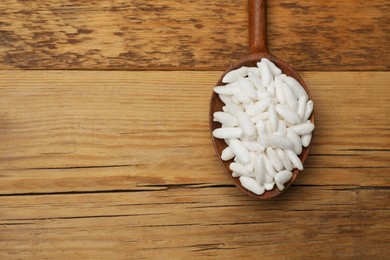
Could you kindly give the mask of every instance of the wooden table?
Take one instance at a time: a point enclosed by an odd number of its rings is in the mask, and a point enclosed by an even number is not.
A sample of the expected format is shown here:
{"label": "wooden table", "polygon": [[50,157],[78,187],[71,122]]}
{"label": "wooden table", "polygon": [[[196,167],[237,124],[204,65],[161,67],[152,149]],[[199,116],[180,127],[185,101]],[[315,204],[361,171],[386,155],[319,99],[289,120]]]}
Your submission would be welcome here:
{"label": "wooden table", "polygon": [[312,92],[316,111],[316,127],[311,153],[299,178],[285,194],[268,201],[256,201],[242,194],[225,175],[212,146],[208,124],[208,104],[213,85],[228,65],[247,53],[248,38],[246,1],[167,0],[33,1],[2,0],[0,8],[0,259],[158,259],[239,258],[248,259],[281,258],[304,259],[311,257],[329,258],[378,259],[390,254],[390,175],[390,104],[390,2],[385,0],[293,1],[268,1],[269,48],[276,55],[284,59],[300,72]]}

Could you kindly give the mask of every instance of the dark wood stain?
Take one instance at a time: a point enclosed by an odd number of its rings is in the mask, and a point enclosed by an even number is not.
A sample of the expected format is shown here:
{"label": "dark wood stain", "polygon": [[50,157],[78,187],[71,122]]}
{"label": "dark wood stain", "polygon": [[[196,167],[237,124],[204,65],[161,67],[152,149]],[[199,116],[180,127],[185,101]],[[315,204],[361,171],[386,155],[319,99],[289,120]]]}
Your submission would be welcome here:
{"label": "dark wood stain", "polygon": [[[7,0],[1,8],[0,37],[0,68],[47,69],[130,69],[196,70],[224,70],[233,60],[237,60],[246,54],[248,45],[247,32],[247,5],[239,1],[181,1],[177,0],[151,1],[140,0],[128,1],[123,0],[113,1],[73,1],[69,0],[42,2]],[[390,17],[388,13],[390,2],[383,0],[351,2],[347,0],[322,2],[305,0],[297,2],[298,1],[271,1],[268,5],[269,46],[277,56],[283,57],[298,70],[387,70],[390,66],[390,50],[386,47],[390,40],[389,31]],[[101,51],[98,56],[87,53],[90,46]]]}

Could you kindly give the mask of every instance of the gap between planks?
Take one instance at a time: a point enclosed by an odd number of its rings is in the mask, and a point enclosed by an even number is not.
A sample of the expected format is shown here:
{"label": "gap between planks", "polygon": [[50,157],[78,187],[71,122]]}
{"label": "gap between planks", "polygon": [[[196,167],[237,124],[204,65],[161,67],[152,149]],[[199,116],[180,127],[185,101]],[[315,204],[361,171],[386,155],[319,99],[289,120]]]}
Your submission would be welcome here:
{"label": "gap between planks", "polygon": [[[232,185],[223,173],[212,147],[208,125],[208,104],[212,88],[221,73],[213,71],[203,72],[155,72],[113,71],[105,72],[83,71],[0,71],[0,179],[1,194],[19,194],[111,190],[139,190],[156,185],[166,186],[179,184],[204,183],[208,185]],[[383,187],[389,185],[389,119],[387,115],[390,102],[389,88],[390,72],[303,72],[302,76],[311,90],[315,104],[316,126],[312,149],[304,171],[297,180],[296,185],[341,185]],[[366,123],[362,131],[362,121]]]}

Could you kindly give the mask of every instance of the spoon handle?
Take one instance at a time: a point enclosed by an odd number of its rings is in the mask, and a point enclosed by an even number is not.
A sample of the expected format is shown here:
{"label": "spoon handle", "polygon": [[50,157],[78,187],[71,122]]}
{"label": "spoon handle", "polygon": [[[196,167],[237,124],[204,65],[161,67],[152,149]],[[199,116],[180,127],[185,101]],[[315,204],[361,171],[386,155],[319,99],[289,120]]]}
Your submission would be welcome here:
{"label": "spoon handle", "polygon": [[266,9],[266,0],[248,0],[249,24],[249,45],[250,53],[256,53],[263,52],[268,53],[267,40],[267,32]]}

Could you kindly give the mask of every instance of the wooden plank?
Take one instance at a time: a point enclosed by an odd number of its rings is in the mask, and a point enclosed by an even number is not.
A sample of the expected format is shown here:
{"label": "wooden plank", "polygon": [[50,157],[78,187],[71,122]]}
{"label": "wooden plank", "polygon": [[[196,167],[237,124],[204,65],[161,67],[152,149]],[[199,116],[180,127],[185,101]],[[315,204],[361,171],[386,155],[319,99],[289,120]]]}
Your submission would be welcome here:
{"label": "wooden plank", "polygon": [[264,258],[285,258],[302,259],[317,256],[324,258],[376,258],[389,254],[390,237],[389,232],[390,216],[388,208],[388,199],[390,194],[388,189],[352,189],[344,187],[334,188],[316,186],[318,187],[297,187],[275,199],[268,201],[256,201],[240,193],[235,187],[172,189],[167,191],[125,192],[114,193],[0,197],[0,258],[5,259],[48,259],[57,258],[59,253],[65,259],[109,259],[114,258],[118,259],[197,258],[215,258],[232,259],[257,256]]}
{"label": "wooden plank", "polygon": [[[247,11],[246,1],[167,0],[153,1],[142,0],[62,1],[31,1],[3,0],[0,5],[0,69],[94,69],[98,70],[111,69],[126,70],[130,69],[145,70],[224,70],[228,65],[246,54],[248,44]],[[269,47],[273,53],[290,63],[298,70],[388,70],[390,66],[390,35],[388,29],[390,22],[390,3],[385,0],[365,1],[361,0],[317,1],[304,0],[300,1],[283,0],[281,1],[269,1],[268,11]]]}
{"label": "wooden plank", "polygon": [[[178,185],[194,187],[206,187],[231,184],[224,174],[213,149],[208,126],[208,104],[213,84],[222,72],[143,72],[47,71],[0,71],[0,194],[50,193],[119,190],[162,190]],[[390,150],[389,128],[390,120],[387,114],[390,102],[389,88],[390,72],[306,72],[303,76],[312,93],[315,104],[316,127],[311,154],[306,164],[307,168],[297,181],[296,185],[344,185],[382,187],[389,186]]]}

